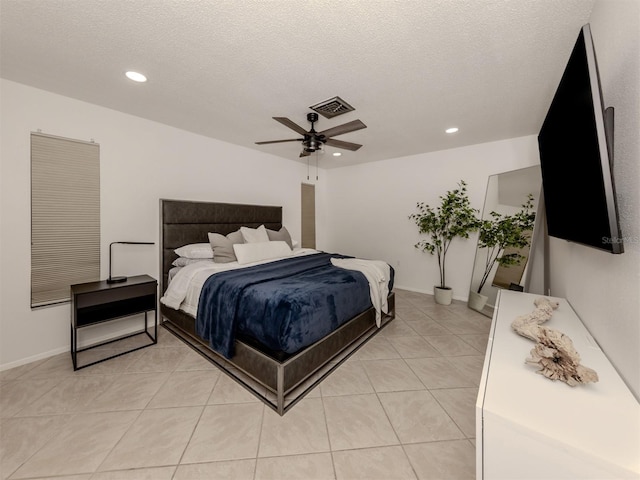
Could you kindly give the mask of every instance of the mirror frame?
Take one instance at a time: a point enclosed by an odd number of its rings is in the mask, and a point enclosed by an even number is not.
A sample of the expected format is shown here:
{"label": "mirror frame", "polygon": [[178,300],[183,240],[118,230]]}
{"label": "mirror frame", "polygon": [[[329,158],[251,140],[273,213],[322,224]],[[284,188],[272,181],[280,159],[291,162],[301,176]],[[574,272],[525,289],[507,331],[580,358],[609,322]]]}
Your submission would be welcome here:
{"label": "mirror frame", "polygon": [[[537,170],[539,179],[529,191],[515,192],[524,199],[519,204],[526,202],[526,195],[530,193],[534,195],[534,207],[536,211],[536,217],[529,247],[529,252],[519,286],[526,292],[543,293],[545,289],[542,283],[546,282],[544,259],[543,242],[541,238],[544,233],[544,201],[542,197],[542,178],[539,164],[523,168],[491,175],[488,178],[481,218],[486,219],[491,211],[495,211],[500,204],[491,200],[498,193],[494,193],[490,190],[500,186],[492,187],[492,181],[499,182],[502,175],[506,182],[507,176],[513,176],[520,172]],[[474,307],[473,295],[475,296],[477,286],[484,270],[484,263],[483,258],[487,258],[484,249],[476,248],[471,279],[468,307],[488,317],[492,317],[497,293],[502,288],[491,284],[498,266],[494,265],[490,278],[483,287],[483,292],[491,289],[486,304],[481,310]],[[532,289],[531,282],[533,269],[542,271],[542,277]]]}

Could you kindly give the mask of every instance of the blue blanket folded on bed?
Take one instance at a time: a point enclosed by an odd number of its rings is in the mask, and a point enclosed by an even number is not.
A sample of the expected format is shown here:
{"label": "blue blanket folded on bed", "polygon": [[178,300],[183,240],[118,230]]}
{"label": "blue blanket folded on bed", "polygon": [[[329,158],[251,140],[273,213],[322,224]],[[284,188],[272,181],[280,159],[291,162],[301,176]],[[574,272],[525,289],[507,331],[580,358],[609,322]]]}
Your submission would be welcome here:
{"label": "blue blanket folded on bed", "polygon": [[[196,320],[196,332],[216,351],[228,358],[233,356],[233,346],[237,332],[248,335],[272,350],[294,353],[322,338],[353,317],[371,307],[368,282],[362,273],[333,266],[330,261],[332,257],[345,258],[341,255],[319,253],[310,255],[285,259],[265,264],[215,274],[207,279],[201,291]],[[393,281],[393,269],[391,269],[390,289]]]}

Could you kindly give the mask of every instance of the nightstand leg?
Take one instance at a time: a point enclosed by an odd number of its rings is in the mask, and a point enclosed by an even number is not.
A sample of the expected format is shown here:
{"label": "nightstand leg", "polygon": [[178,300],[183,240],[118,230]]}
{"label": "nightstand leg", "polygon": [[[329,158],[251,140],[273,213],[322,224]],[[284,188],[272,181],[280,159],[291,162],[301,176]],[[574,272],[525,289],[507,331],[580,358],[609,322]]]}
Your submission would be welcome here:
{"label": "nightstand leg", "polygon": [[77,370],[77,347],[76,343],[77,341],[77,337],[75,329],[72,325],[71,328],[71,352],[72,360],[74,371]]}

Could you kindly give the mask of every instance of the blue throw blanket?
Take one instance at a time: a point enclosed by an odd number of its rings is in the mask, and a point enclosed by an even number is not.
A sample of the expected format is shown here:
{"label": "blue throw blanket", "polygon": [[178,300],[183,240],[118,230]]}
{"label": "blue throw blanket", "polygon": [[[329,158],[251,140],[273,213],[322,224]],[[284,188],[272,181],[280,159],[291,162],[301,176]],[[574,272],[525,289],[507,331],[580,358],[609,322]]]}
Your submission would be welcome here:
{"label": "blue throw blanket", "polygon": [[[368,282],[362,273],[333,266],[330,261],[332,257],[345,258],[341,255],[318,253],[215,274],[207,279],[201,292],[196,320],[196,332],[215,350],[227,358],[232,358],[235,338],[237,333],[250,336],[272,350],[294,353],[322,338],[353,317],[371,307]],[[390,291],[393,285],[390,278]]]}

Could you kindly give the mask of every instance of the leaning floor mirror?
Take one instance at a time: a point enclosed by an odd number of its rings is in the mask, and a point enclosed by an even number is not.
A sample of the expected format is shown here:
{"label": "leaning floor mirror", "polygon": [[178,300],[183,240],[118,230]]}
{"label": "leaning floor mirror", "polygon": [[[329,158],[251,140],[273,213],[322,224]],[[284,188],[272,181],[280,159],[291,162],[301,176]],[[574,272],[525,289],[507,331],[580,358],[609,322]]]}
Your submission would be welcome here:
{"label": "leaning floor mirror", "polygon": [[499,289],[508,289],[538,293],[544,293],[544,271],[542,229],[541,174],[539,165],[489,176],[483,212],[470,289],[468,307],[492,317]]}

